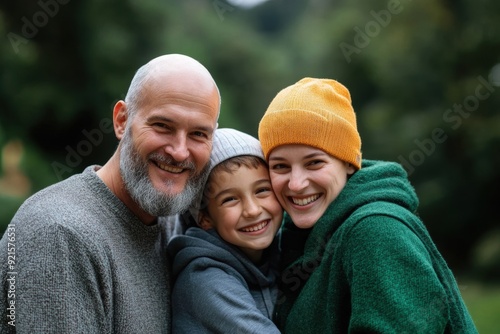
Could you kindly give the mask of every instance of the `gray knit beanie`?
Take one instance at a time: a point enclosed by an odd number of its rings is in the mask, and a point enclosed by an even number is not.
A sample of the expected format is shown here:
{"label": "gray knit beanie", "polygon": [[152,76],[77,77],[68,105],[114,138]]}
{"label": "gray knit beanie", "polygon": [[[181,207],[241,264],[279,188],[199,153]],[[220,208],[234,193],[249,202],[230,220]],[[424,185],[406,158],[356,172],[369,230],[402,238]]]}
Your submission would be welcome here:
{"label": "gray knit beanie", "polygon": [[[209,163],[208,176],[215,167],[224,161],[235,157],[248,155],[260,158],[265,162],[265,158],[259,141],[254,137],[252,136],[232,128],[220,128],[215,130],[213,138],[213,145]],[[196,221],[198,218],[198,213],[202,206],[203,196],[203,192],[201,192],[193,203],[194,204],[190,209],[191,214]]]}
{"label": "gray knit beanie", "polygon": [[249,155],[258,157],[265,161],[265,158],[259,141],[252,136],[232,128],[221,128],[215,130],[213,140],[213,146],[211,154],[208,173],[210,173],[214,167],[226,160],[239,156]]}

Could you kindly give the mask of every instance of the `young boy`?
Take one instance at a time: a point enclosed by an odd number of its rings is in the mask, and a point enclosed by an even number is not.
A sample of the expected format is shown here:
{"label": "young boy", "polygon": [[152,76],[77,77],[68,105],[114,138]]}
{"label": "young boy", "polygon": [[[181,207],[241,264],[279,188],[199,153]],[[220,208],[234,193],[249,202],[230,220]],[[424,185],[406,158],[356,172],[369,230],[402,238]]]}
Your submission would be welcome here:
{"label": "young boy", "polygon": [[179,235],[171,239],[167,248],[173,260],[174,281],[172,296],[173,322],[172,333],[279,333],[271,319],[277,295],[276,279],[278,254],[275,239],[282,220],[283,211],[272,190],[267,167],[259,141],[252,136],[233,129],[223,128],[215,131],[208,178],[199,207],[198,222],[199,227],[191,227],[186,230],[185,235]]}

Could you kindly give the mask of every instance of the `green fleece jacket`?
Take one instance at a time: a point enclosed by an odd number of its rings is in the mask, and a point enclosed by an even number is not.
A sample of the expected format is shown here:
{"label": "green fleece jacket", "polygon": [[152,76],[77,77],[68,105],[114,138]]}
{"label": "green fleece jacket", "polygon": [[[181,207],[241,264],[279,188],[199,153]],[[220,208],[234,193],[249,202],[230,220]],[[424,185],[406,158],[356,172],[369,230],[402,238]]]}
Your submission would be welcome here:
{"label": "green fleece jacket", "polygon": [[274,320],[283,333],[478,333],[463,301],[454,277],[416,213],[418,200],[403,168],[397,163],[364,160],[362,168],[351,177],[338,197],[311,229],[301,230],[295,227],[289,216],[285,216],[281,242],[283,262],[279,294]]}

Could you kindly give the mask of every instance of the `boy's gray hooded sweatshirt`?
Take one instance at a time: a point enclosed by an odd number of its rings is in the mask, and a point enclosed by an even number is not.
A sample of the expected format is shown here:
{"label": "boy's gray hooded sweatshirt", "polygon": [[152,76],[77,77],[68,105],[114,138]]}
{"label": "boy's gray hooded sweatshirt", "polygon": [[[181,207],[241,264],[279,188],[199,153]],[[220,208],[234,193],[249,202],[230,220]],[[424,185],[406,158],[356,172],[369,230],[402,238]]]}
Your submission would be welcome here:
{"label": "boy's gray hooded sweatshirt", "polygon": [[277,275],[276,267],[277,255],[275,242],[264,254],[265,263],[258,267],[238,248],[223,241],[214,229],[206,231],[196,227],[188,228],[185,235],[175,236],[168,245],[168,249],[173,261],[173,275],[175,280],[172,296],[173,322],[173,333],[280,333],[271,319],[277,295],[276,279]]}

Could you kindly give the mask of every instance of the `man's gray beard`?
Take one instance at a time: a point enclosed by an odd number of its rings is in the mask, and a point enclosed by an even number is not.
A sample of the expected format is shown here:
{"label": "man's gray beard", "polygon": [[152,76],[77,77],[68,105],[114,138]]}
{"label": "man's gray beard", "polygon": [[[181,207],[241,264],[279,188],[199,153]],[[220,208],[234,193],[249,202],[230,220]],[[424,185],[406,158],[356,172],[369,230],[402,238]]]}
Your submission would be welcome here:
{"label": "man's gray beard", "polygon": [[[153,216],[166,216],[178,214],[187,210],[197,198],[202,191],[208,176],[208,165],[197,175],[192,174],[195,169],[194,163],[190,162],[177,163],[172,158],[153,153],[148,157],[166,164],[170,164],[182,168],[186,168],[191,171],[184,190],[178,194],[171,194],[162,192],[156,189],[152,183],[148,174],[148,163],[141,160],[141,157],[133,145],[130,128],[128,126],[121,141],[120,158],[120,171],[126,189],[132,198],[144,211]],[[165,183],[167,187],[173,186],[172,180],[166,180]]]}

